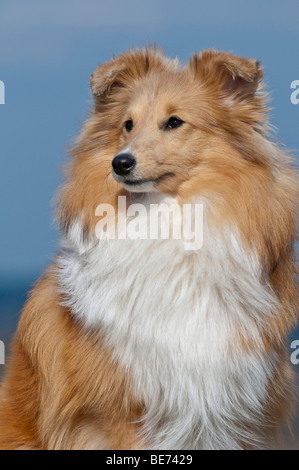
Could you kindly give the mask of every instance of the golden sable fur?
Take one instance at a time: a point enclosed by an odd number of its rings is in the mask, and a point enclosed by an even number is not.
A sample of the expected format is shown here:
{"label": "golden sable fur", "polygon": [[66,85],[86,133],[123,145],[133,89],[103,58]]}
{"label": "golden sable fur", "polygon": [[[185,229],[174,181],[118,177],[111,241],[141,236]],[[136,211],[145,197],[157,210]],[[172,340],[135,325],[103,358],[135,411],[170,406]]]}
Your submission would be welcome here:
{"label": "golden sable fur", "polygon": [[[67,233],[73,222],[81,219],[84,237],[93,237],[97,220],[95,210],[99,203],[109,203],[116,207],[118,195],[130,195],[128,189],[113,179],[111,164],[114,155],[127,146],[138,158],[138,179],[154,181],[155,190],[173,197],[181,204],[200,195],[213,205],[212,222],[220,231],[230,222],[238,227],[245,247],[258,253],[264,283],[269,282],[279,302],[279,310],[260,331],[262,342],[258,346],[241,331],[230,343],[230,348],[251,351],[258,347],[270,356],[274,351],[279,358],[275,375],[269,380],[263,419],[267,435],[274,435],[289,415],[292,398],[292,374],[286,347],[287,334],[297,321],[298,301],[294,247],[298,198],[298,182],[290,160],[278,147],[267,140],[265,97],[261,88],[262,70],[257,61],[210,50],[193,55],[186,67],[167,59],[157,49],[145,49],[127,52],[97,68],[90,80],[95,102],[94,108],[72,152],[73,158],[66,176],[66,182],[60,193],[58,213],[62,232]],[[85,327],[76,319],[60,288],[55,261],[37,283],[24,309],[14,341],[5,379],[1,390],[0,413],[0,449],[135,449],[147,447],[141,420],[147,405],[136,395],[131,374],[117,360],[105,341],[105,332]],[[176,129],[165,130],[171,117],[178,117],[184,124]],[[240,438],[239,447],[252,448],[253,444]],[[124,126],[128,119],[134,123],[129,133]],[[241,426],[246,430],[253,425],[245,422]],[[253,434],[259,432],[258,427],[252,429]]]}

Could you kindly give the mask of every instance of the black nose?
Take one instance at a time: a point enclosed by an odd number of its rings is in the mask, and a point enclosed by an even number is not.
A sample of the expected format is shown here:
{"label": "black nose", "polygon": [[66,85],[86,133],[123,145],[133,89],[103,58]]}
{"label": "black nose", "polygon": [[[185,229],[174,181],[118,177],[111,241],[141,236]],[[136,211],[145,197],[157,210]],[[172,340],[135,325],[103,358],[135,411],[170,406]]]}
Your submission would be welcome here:
{"label": "black nose", "polygon": [[124,176],[129,174],[134,167],[136,163],[134,156],[129,153],[124,153],[122,154],[116,155],[112,161],[112,164],[114,171],[117,175]]}

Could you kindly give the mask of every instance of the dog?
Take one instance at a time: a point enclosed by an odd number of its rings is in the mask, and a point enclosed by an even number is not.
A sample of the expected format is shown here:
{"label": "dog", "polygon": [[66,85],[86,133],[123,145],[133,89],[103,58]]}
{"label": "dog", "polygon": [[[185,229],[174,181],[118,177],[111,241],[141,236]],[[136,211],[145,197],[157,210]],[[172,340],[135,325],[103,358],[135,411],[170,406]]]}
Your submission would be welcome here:
{"label": "dog", "polygon": [[[263,70],[258,61],[211,49],[194,54],[186,65],[167,57],[156,46],[127,51],[97,68],[90,79],[95,106],[72,150],[63,186],[59,192],[57,210],[61,233],[61,246],[52,264],[37,282],[22,312],[1,392],[0,409],[0,449],[76,450],[89,449],[230,449],[274,449],[282,427],[291,420],[294,395],[294,382],[286,338],[297,322],[298,308],[295,249],[298,197],[298,179],[291,157],[270,139],[267,121],[267,95],[262,84]],[[193,234],[203,231],[194,246],[189,246],[186,233],[181,237],[128,236],[123,227],[129,222],[142,229],[153,206],[161,208],[158,219],[181,229],[187,214],[197,214]],[[194,208],[182,216],[184,206]],[[176,208],[167,219],[167,209]],[[197,204],[203,211],[195,212]]]}

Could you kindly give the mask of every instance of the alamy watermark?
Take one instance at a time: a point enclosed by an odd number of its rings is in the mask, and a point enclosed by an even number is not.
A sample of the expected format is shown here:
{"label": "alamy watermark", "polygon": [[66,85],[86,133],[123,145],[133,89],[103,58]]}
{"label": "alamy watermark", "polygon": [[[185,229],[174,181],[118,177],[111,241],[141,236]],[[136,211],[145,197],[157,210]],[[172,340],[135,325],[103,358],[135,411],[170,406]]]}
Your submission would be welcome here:
{"label": "alamy watermark", "polygon": [[185,250],[197,250],[201,249],[203,242],[203,204],[183,204],[182,206],[169,200],[158,204],[148,204],[134,203],[128,206],[126,196],[118,196],[118,207],[116,212],[113,205],[107,204],[101,204],[96,207],[95,216],[102,218],[97,222],[95,229],[95,234],[98,239],[119,239],[143,240],[147,239],[152,240],[163,239],[183,240]]}
{"label": "alamy watermark", "polygon": [[3,341],[0,341],[0,365],[4,365],[5,363],[5,345]]}
{"label": "alamy watermark", "polygon": [[290,99],[292,104],[296,105],[299,104],[299,80],[295,80],[291,82],[290,88],[295,90],[291,93]]}
{"label": "alamy watermark", "polygon": [[0,104],[5,104],[5,86],[4,82],[0,80]]}
{"label": "alamy watermark", "polygon": [[[295,105],[299,105],[299,80],[293,80],[291,83],[290,88],[294,90],[291,94],[290,99],[291,103]],[[290,347],[293,351],[291,354],[290,358],[293,365],[298,365],[299,363],[299,340],[295,340],[291,343]]]}
{"label": "alamy watermark", "polygon": [[[5,346],[4,342],[0,340],[0,365],[4,365],[5,363]],[[5,86],[4,82],[0,80],[0,104],[5,104]]]}
{"label": "alamy watermark", "polygon": [[293,365],[298,365],[299,363],[299,340],[295,340],[291,342],[290,348],[294,350],[291,355],[291,361]]}

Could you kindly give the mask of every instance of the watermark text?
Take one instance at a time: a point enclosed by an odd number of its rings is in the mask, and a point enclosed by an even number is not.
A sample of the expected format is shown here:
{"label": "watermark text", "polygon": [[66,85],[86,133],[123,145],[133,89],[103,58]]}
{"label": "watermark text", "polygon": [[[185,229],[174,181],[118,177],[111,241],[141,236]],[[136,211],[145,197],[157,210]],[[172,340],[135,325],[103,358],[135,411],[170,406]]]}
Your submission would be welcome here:
{"label": "watermark text", "polygon": [[291,93],[290,99],[292,104],[296,105],[299,104],[299,80],[295,80],[291,82],[291,84],[290,88],[295,90]]}
{"label": "watermark text", "polygon": [[293,342],[292,340],[291,346],[290,346],[292,350],[294,350],[291,355],[291,361],[293,365],[298,365],[299,363],[299,340],[294,340]]}
{"label": "watermark text", "polygon": [[0,341],[0,365],[4,365],[5,363],[5,346],[3,341]]}
{"label": "watermark text", "polygon": [[164,240],[168,239],[177,240],[183,240],[185,250],[197,250],[201,249],[203,242],[203,204],[186,204],[180,205],[171,201],[164,202],[157,204],[150,204],[146,205],[139,203],[127,205],[127,200],[126,196],[118,196],[118,206],[116,212],[113,205],[107,204],[101,204],[96,207],[95,215],[101,219],[96,223],[95,231],[96,237],[101,240],[104,239],[158,240]]}
{"label": "watermark text", "polygon": [[5,86],[4,82],[0,80],[0,104],[5,104]]}

